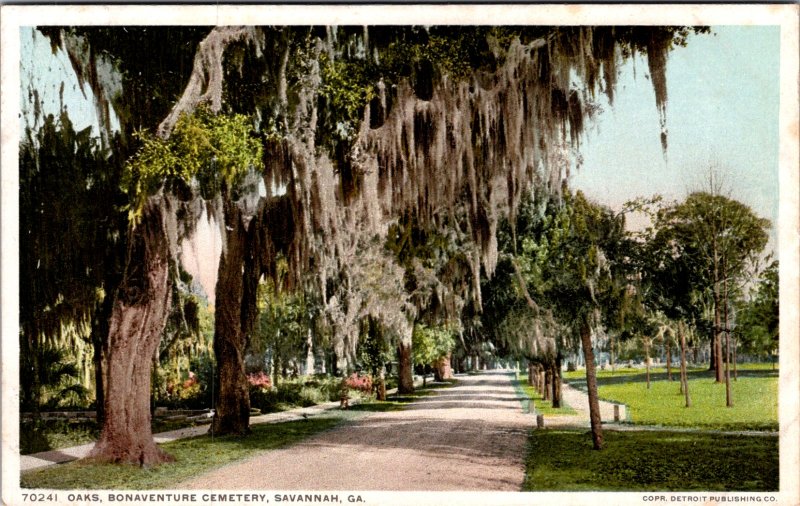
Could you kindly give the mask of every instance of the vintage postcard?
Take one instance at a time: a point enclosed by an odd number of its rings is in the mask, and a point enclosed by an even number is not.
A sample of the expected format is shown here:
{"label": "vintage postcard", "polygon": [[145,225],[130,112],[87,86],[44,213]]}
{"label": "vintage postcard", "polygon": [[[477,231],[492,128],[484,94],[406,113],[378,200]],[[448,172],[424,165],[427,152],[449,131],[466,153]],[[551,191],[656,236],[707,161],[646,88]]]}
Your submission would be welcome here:
{"label": "vintage postcard", "polygon": [[11,505],[482,504],[800,504],[799,190],[798,5],[337,5],[2,6],[2,367],[2,503]]}

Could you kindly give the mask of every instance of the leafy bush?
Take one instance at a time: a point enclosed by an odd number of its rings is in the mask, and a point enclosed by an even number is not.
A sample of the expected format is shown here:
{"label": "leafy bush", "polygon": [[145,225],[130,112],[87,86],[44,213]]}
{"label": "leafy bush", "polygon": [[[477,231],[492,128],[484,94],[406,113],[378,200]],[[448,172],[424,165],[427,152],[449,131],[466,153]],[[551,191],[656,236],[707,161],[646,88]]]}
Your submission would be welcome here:
{"label": "leafy bush", "polygon": [[305,377],[283,381],[276,386],[264,387],[255,387],[251,381],[250,395],[251,407],[259,409],[264,413],[276,412],[299,407],[305,407],[331,401],[338,401],[340,396],[339,380],[327,376],[320,377]]}

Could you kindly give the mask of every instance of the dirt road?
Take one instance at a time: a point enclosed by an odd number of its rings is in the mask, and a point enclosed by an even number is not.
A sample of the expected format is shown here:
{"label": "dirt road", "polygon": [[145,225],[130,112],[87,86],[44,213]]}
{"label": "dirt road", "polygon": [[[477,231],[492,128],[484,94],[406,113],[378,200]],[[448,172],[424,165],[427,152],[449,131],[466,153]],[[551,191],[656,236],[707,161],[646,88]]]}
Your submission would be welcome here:
{"label": "dirt road", "polygon": [[491,371],[475,376],[461,376],[457,386],[440,390],[415,402],[402,411],[370,414],[332,430],[312,437],[294,446],[264,453],[254,458],[224,467],[178,485],[178,489],[384,490],[494,490],[519,491],[524,478],[524,458],[528,431],[535,423],[534,417],[524,414],[507,373]]}

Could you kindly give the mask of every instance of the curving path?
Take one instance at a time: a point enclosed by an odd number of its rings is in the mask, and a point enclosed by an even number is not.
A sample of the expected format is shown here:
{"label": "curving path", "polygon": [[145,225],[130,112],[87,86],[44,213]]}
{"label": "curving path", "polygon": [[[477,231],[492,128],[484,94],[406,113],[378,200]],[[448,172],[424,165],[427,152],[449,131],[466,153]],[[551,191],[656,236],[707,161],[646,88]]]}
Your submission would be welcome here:
{"label": "curving path", "polygon": [[528,431],[535,423],[535,418],[522,412],[521,404],[506,372],[490,371],[474,376],[459,376],[459,382],[455,387],[438,390],[430,396],[421,398],[401,411],[369,414],[329,431],[314,436],[288,448],[266,452],[256,457],[221,468],[176,486],[180,489],[391,490],[493,490],[520,491],[524,478],[524,462]]}

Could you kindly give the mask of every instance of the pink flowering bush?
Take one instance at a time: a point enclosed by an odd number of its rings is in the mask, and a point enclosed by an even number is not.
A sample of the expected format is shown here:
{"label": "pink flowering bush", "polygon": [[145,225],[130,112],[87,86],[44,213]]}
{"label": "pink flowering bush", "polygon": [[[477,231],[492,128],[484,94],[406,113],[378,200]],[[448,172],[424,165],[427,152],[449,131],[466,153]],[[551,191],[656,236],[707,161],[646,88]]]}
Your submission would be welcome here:
{"label": "pink flowering bush", "polygon": [[247,377],[249,384],[253,387],[263,389],[269,389],[271,386],[271,382],[270,378],[267,374],[262,371],[261,372],[248,374]]}
{"label": "pink flowering bush", "polygon": [[357,373],[352,373],[345,381],[345,385],[350,389],[355,390],[366,393],[370,393],[372,389],[372,380],[371,376],[367,375],[360,375]]}

